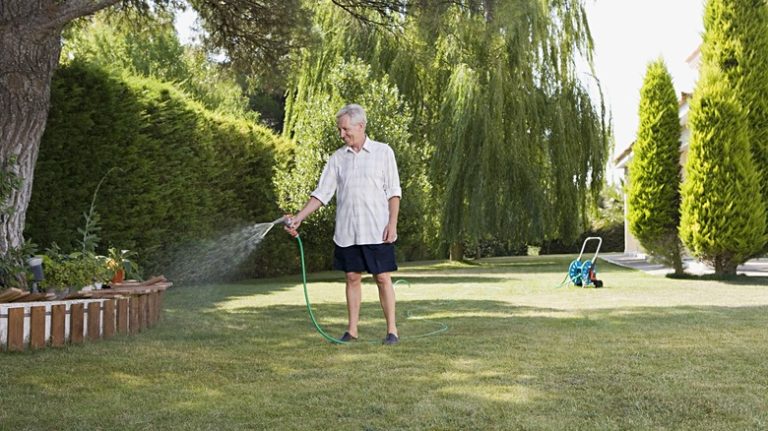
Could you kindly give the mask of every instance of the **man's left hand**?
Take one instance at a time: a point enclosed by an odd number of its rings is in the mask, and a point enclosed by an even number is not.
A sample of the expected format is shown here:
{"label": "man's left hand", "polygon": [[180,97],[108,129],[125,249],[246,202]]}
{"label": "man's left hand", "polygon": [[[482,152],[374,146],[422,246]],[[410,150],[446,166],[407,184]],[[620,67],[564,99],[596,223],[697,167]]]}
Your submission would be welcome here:
{"label": "man's left hand", "polygon": [[397,239],[397,229],[396,224],[389,223],[385,228],[383,235],[383,241],[386,243],[392,243],[396,241]]}

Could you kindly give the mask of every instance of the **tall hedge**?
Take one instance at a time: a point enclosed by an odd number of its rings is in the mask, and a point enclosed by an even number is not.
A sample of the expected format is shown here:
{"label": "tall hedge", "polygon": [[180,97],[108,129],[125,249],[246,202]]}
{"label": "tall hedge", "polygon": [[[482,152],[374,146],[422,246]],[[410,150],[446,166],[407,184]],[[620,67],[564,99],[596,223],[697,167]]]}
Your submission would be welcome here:
{"label": "tall hedge", "polygon": [[[702,62],[704,66],[716,67],[723,72],[722,77],[735,92],[735,97],[745,113],[745,127],[747,131],[747,138],[755,164],[760,176],[761,195],[765,205],[768,205],[768,78],[768,8],[764,0],[708,0],[705,7],[703,41],[701,49]],[[768,243],[762,252],[768,252]]]}
{"label": "tall hedge", "polygon": [[[103,176],[108,172],[96,200],[96,209],[101,217],[101,248],[111,245],[138,251],[143,266],[151,273],[163,273],[184,279],[184,274],[173,274],[170,265],[187,247],[203,239],[210,239],[243,225],[273,220],[279,213],[271,180],[276,163],[290,151],[288,144],[264,128],[242,119],[213,114],[171,86],[151,79],[115,76],[91,66],[75,63],[59,69],[53,82],[51,110],[36,169],[33,192],[27,216],[27,236],[44,248],[56,241],[64,250],[77,247],[77,228],[83,226],[83,213],[88,210],[94,189]],[[258,269],[240,268],[250,274],[277,270],[286,257],[262,257]]]}
{"label": "tall hedge", "polygon": [[636,141],[633,145],[633,159],[629,167],[628,208],[628,220],[630,229],[646,251],[673,268],[676,274],[682,274],[681,244],[678,235],[680,215],[680,126],[678,116],[678,105],[672,79],[662,59],[660,59],[648,64],[644,82],[640,92],[639,123]]}
{"label": "tall hedge", "polygon": [[680,235],[684,243],[695,256],[713,266],[717,275],[734,275],[737,267],[765,245],[765,208],[759,193],[759,177],[749,150],[748,135],[744,113],[734,97],[734,92],[717,68],[707,68],[700,79],[691,102],[689,116],[690,140],[688,157],[685,167],[685,179],[681,190],[682,198]]}

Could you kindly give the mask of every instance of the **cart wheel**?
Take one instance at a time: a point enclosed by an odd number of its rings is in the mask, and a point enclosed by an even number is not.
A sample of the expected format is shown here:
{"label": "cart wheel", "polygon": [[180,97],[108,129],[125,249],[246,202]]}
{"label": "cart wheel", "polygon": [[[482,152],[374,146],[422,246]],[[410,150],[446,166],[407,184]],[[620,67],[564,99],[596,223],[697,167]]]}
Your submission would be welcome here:
{"label": "cart wheel", "polygon": [[593,280],[594,285],[596,288],[600,288],[603,287],[603,284],[602,280]]}
{"label": "cart wheel", "polygon": [[580,260],[576,259],[570,263],[568,271],[568,276],[570,280],[574,285],[581,286],[581,282],[582,278],[581,273],[581,266],[582,264]]}

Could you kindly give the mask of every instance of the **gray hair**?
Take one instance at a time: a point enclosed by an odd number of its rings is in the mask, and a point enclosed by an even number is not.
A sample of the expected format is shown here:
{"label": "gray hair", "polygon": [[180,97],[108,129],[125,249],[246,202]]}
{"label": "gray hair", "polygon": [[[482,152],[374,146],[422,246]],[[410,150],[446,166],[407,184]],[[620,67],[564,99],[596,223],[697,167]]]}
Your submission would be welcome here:
{"label": "gray hair", "polygon": [[360,124],[365,125],[367,122],[366,114],[364,108],[357,104],[347,104],[337,112],[336,117],[337,123],[344,115],[349,116],[350,122],[353,124]]}

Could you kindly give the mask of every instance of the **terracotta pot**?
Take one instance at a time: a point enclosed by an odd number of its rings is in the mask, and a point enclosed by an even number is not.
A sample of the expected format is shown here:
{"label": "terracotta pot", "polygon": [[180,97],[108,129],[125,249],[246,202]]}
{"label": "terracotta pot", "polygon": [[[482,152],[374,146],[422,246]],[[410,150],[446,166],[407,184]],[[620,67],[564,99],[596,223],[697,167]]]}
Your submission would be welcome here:
{"label": "terracotta pot", "polygon": [[125,271],[122,269],[118,269],[115,273],[111,280],[113,284],[114,283],[120,283],[124,281],[125,275]]}

